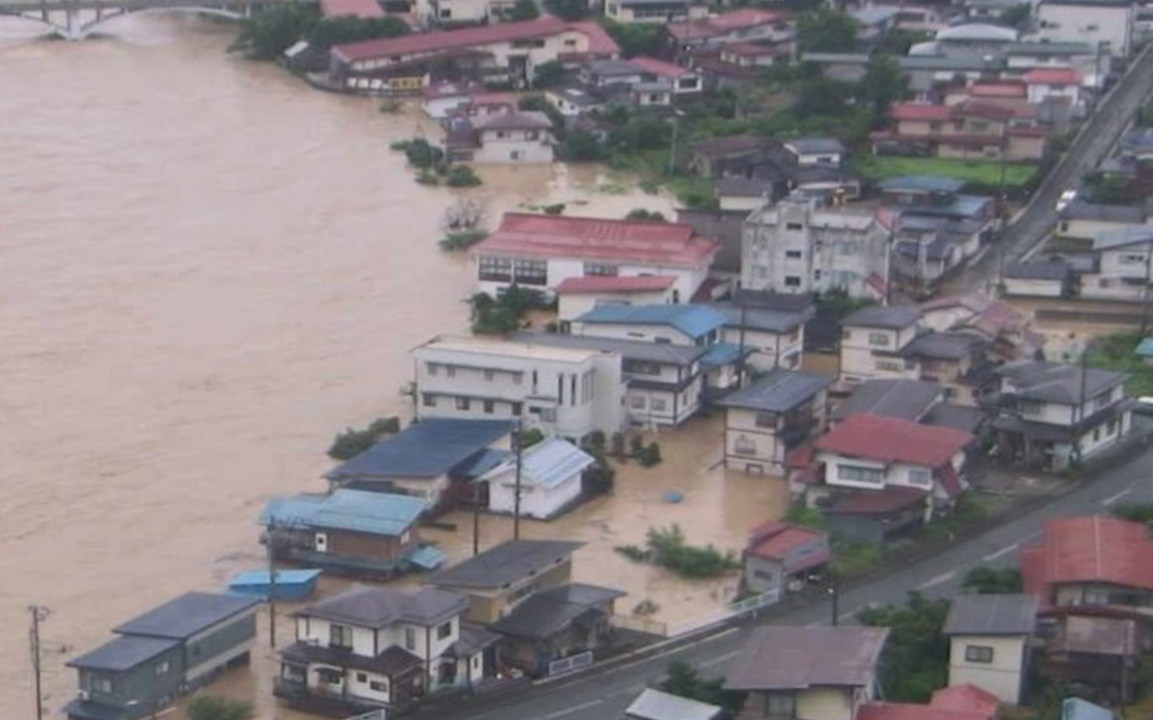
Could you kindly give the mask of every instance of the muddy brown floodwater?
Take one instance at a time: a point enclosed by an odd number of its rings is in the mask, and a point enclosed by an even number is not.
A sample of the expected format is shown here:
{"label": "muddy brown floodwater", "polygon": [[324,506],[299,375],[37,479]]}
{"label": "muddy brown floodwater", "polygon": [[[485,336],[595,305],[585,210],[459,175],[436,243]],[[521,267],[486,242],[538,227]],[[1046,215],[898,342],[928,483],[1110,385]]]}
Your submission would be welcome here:
{"label": "muddy brown floodwater", "polygon": [[[341,427],[406,409],[398,390],[412,373],[406,351],[435,332],[462,331],[471,284],[466,259],[443,254],[434,245],[450,192],[416,185],[389,142],[412,134],[415,116],[381,116],[373,102],[315,92],[271,66],[249,63],[224,53],[233,31],[210,23],[150,17],[111,25],[115,37],[80,43],[26,41],[31,25],[0,22],[0,500],[0,718],[17,720],[33,714],[24,608],[33,602],[53,608],[44,628],[47,707],[54,717],[76,687],[66,659],[107,639],[112,625],[189,588],[219,588],[230,574],[260,561],[255,515],[273,493],[320,489],[326,444]],[[546,168],[493,171],[479,194],[489,197],[494,214],[521,203],[569,202],[572,212],[620,216],[634,206],[669,211],[663,197],[596,193],[596,171]],[[292,717],[262,698],[261,717]]]}

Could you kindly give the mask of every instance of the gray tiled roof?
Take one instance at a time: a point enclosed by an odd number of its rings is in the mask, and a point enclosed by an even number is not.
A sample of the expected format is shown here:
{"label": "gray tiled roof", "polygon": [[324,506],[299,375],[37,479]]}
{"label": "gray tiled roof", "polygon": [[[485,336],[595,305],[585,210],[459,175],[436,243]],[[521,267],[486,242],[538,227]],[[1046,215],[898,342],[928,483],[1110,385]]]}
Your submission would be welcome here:
{"label": "gray tiled roof", "polygon": [[445,473],[512,431],[514,423],[504,420],[484,420],[429,418],[413,424],[398,434],[379,443],[325,474],[330,479],[354,477],[435,477]]}
{"label": "gray tiled roof", "polygon": [[1025,398],[1068,404],[1079,403],[1081,398],[1090,399],[1104,390],[1123,383],[1126,377],[1123,373],[1091,368],[1084,369],[1085,375],[1082,381],[1082,368],[1075,365],[1036,361],[1026,361],[1005,365],[997,370],[997,374],[1009,378],[1016,387],[1013,393]]}
{"label": "gray tiled roof", "polygon": [[497,588],[525,577],[553,565],[558,561],[569,558],[584,543],[565,541],[539,540],[512,540],[498,545],[456,565],[441,571],[431,577],[429,582],[434,585],[471,588]]}
{"label": "gray tiled roof", "polygon": [[833,378],[822,375],[776,368],[754,382],[719,399],[716,403],[723,407],[769,412],[785,412],[811,399],[833,382]]}
{"label": "gray tiled roof", "polygon": [[840,140],[834,137],[801,137],[784,140],[783,144],[793,149],[799,154],[834,153],[844,153],[845,149]]}
{"label": "gray tiled roof", "polygon": [[924,424],[940,427],[948,427],[972,433],[980,426],[985,417],[981,409],[974,407],[955,405],[947,403],[940,403],[931,408],[922,420]]}
{"label": "gray tiled roof", "polygon": [[110,671],[121,671],[128,670],[159,655],[172,648],[179,646],[180,640],[165,638],[131,636],[123,636],[114,639],[88,653],[69,661],[67,665],[71,667]]}
{"label": "gray tiled roof", "polygon": [[244,596],[194,592],[189,592],[155,608],[113,629],[117,634],[146,636],[176,639],[185,639],[212,627],[254,607],[261,602],[259,598]]}
{"label": "gray tiled roof", "polygon": [[532,344],[589,349],[597,349],[620,354],[623,358],[665,364],[688,366],[700,359],[707,351],[708,347],[616,339],[592,336],[521,331],[510,336],[511,340]]}
{"label": "gray tiled roof", "polygon": [[813,314],[811,308],[804,311],[795,311],[764,308],[746,305],[742,311],[741,306],[731,303],[712,303],[711,307],[721,312],[725,317],[724,327],[739,328],[743,325],[748,330],[760,330],[778,333],[791,332],[805,323]]}
{"label": "gray tiled roof", "polygon": [[1019,635],[1032,633],[1036,622],[1037,602],[1033,595],[1017,594],[1001,594],[997,595],[961,595],[952,600],[942,632],[947,635],[959,634],[988,635]]}
{"label": "gray tiled roof", "polygon": [[1013,279],[1064,280],[1069,277],[1071,270],[1069,265],[1062,261],[1042,261],[1040,262],[1024,262],[1014,263],[1004,268],[1003,277]]}
{"label": "gray tiled roof", "polygon": [[833,687],[864,687],[875,681],[880,656],[889,632],[889,628],[867,627],[812,627],[762,626],[754,629],[747,639],[740,656],[734,660],[726,676],[725,689],[741,691],[774,690],[797,690],[820,686]]}
{"label": "gray tiled roof", "polygon": [[493,630],[504,634],[535,639],[545,639],[563,631],[587,613],[599,614],[597,607],[626,594],[618,590],[590,585],[574,583],[538,593],[529,598],[492,626]]}
{"label": "gray tiled roof", "polygon": [[458,593],[432,588],[422,588],[415,591],[407,591],[390,587],[356,586],[338,595],[307,607],[295,614],[300,616],[320,618],[364,627],[381,628],[400,622],[433,626],[465,611],[468,605],[467,597]]}
{"label": "gray tiled roof", "polygon": [[932,359],[957,360],[970,356],[981,343],[979,339],[972,335],[961,333],[939,332],[928,332],[920,335],[916,338],[904,349],[902,354],[914,357],[923,357]]}
{"label": "gray tiled roof", "polygon": [[1071,219],[1094,220],[1123,223],[1140,224],[1145,222],[1147,217],[1147,209],[1141,205],[1118,205],[1094,203],[1077,198],[1064,207],[1058,215],[1063,219]]}
{"label": "gray tiled roof", "polygon": [[834,419],[840,420],[855,414],[869,414],[915,421],[919,421],[938,400],[942,391],[940,387],[933,383],[925,381],[900,379],[879,379],[868,381],[860,385],[851,396],[837,405],[831,414]]}
{"label": "gray tiled roof", "polygon": [[858,326],[891,329],[898,329],[910,326],[920,318],[921,312],[919,307],[914,305],[886,306],[874,305],[859,310],[851,314],[842,321],[842,325],[849,326]]}

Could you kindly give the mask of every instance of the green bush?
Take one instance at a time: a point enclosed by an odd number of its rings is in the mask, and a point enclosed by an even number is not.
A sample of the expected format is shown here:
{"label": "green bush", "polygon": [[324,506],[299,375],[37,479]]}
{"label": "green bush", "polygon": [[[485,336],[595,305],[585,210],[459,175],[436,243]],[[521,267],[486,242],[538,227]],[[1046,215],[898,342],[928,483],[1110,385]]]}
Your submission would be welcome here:
{"label": "green bush", "polygon": [[644,467],[651,467],[657,465],[662,461],[660,447],[658,443],[654,441],[641,449],[637,456],[638,462]]}
{"label": "green bush", "polygon": [[466,230],[468,231],[450,232],[438,242],[441,249],[448,251],[457,251],[466,249],[476,244],[485,238],[489,234],[484,230]]}
{"label": "green bush", "polygon": [[934,690],[946,686],[948,678],[949,640],[941,633],[949,608],[949,602],[939,599],[931,600],[916,592],[911,592],[905,605],[869,608],[858,613],[857,618],[863,625],[892,628],[883,656],[881,684],[886,699],[899,702],[923,703],[928,701]]}
{"label": "green bush", "polygon": [[667,669],[667,676],[660,688],[663,692],[724,708],[733,717],[743,706],[745,698],[743,693],[724,690],[724,677],[713,678],[706,680],[700,676],[696,668],[684,660],[677,660],[670,663]]}
{"label": "green bush", "polygon": [[634,435],[629,438],[630,455],[635,458],[639,456],[643,451],[645,447],[643,438],[639,435]]}
{"label": "green bush", "polygon": [[247,720],[254,716],[254,708],[250,703],[212,696],[200,696],[190,702],[187,710],[188,720]]}
{"label": "green bush", "polygon": [[651,211],[641,208],[635,208],[628,213],[625,219],[631,221],[654,222],[663,223],[668,222],[663,213],[656,211]]}
{"label": "green bush", "polygon": [[556,216],[563,214],[566,208],[566,204],[562,203],[553,204],[544,206],[541,209],[544,214]]}
{"label": "green bush", "polygon": [[588,435],[587,442],[587,446],[595,450],[604,451],[606,444],[606,434],[600,430],[595,430]]}
{"label": "green bush", "polygon": [[520,442],[522,450],[529,448],[543,441],[545,436],[539,428],[530,428],[523,430],[520,434]]}
{"label": "green bush", "polygon": [[397,416],[376,419],[365,429],[357,429],[349,428],[337,435],[327,452],[328,456],[336,460],[345,461],[357,456],[371,447],[384,436],[398,433],[400,429],[400,421]]}
{"label": "green bush", "polygon": [[615,482],[615,470],[603,455],[594,453],[596,461],[586,472],[584,479],[584,487],[588,492],[598,494],[607,494],[612,492]]}
{"label": "green bush", "polygon": [[648,552],[638,545],[625,545],[615,546],[614,551],[632,560],[639,562],[647,561],[649,556]]}
{"label": "green bush", "polygon": [[419,170],[419,171],[415,177],[416,182],[421,185],[436,186],[440,185],[440,177],[433,171],[427,168]]}
{"label": "green bush", "polygon": [[431,145],[428,141],[421,138],[417,138],[408,142],[403,149],[410,164],[419,169],[431,169],[441,162],[443,158],[443,151]]}
{"label": "green bush", "polygon": [[667,528],[650,528],[646,536],[649,559],[656,564],[687,577],[696,578],[716,577],[740,566],[735,554],[730,551],[722,553],[712,546],[699,547],[687,545],[683,532],[679,526],[675,524]]}
{"label": "green bush", "polygon": [[314,47],[328,49],[335,45],[405,35],[410,32],[409,26],[397,17],[388,16],[377,18],[360,18],[348,16],[321,19],[306,30],[304,35],[306,40]]}
{"label": "green bush", "polygon": [[251,17],[243,21],[237,44],[245,49],[250,57],[260,60],[275,60],[281,57],[286,50],[300,40],[319,20],[319,12],[316,6],[292,3],[259,9],[254,12]]}
{"label": "green bush", "polygon": [[624,435],[619,432],[614,432],[611,437],[610,442],[610,454],[614,457],[621,461],[627,460],[626,447],[626,441]]}
{"label": "green bush", "polygon": [[479,334],[506,334],[520,329],[525,314],[530,310],[547,308],[543,295],[538,291],[511,286],[497,300],[484,293],[476,293],[470,299],[472,310],[473,332]]}
{"label": "green bush", "polygon": [[482,181],[475,173],[473,169],[467,165],[453,165],[447,172],[445,178],[445,184],[450,187],[470,187],[480,185]]}
{"label": "green bush", "polygon": [[975,594],[993,594],[1020,593],[1023,589],[1022,579],[1019,571],[1015,568],[995,569],[979,565],[968,572],[962,584],[963,589]]}
{"label": "green bush", "polygon": [[820,530],[826,530],[828,526],[827,518],[819,509],[807,506],[803,503],[793,503],[788,509],[785,516],[786,521],[793,524]]}

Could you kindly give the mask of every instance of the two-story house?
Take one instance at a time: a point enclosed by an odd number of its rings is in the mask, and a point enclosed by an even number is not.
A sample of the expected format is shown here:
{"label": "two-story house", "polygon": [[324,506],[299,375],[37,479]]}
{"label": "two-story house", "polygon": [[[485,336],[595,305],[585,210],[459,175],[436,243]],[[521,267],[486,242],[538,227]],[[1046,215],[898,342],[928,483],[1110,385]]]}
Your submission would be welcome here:
{"label": "two-story house", "polygon": [[533,675],[545,674],[550,662],[595,649],[610,631],[609,621],[615,600],[625,594],[613,589],[571,582],[572,556],[582,543],[544,540],[514,540],[503,543],[436,574],[430,580],[431,585],[469,596],[467,619],[485,626],[502,636],[499,649],[502,660]]}
{"label": "two-story house", "polygon": [[1043,42],[1075,42],[1086,43],[1098,49],[1101,54],[1116,58],[1126,58],[1131,51],[1134,20],[1134,4],[1123,0],[1041,0],[1034,10],[1037,26],[1037,38]]}
{"label": "two-story house", "polygon": [[697,235],[692,226],[680,223],[660,223],[517,213],[505,213],[497,229],[470,250],[476,263],[479,291],[496,296],[512,285],[552,294],[561,283],[570,278],[590,276],[627,277],[652,275],[677,277],[672,289],[672,302],[688,302],[708,277],[709,267],[720,248],[715,240]]}
{"label": "two-story house", "polygon": [[950,641],[949,685],[971,684],[994,695],[1002,702],[1014,705],[1020,705],[1029,663],[1030,643],[1036,628],[1037,602],[1035,596],[1024,594],[994,594],[990,595],[959,595],[953,599],[942,632]]}
{"label": "two-story house", "polygon": [[705,17],[708,13],[707,6],[694,0],[606,0],[604,11],[605,16],[617,22],[629,24],[637,23],[660,24],[693,20]]}
{"label": "two-story house", "polygon": [[1129,432],[1131,421],[1131,410],[1124,388],[1126,376],[1122,373],[1049,362],[1023,361],[1002,366],[996,370],[1000,380],[997,394],[990,399],[1000,408],[993,424],[998,436],[998,450],[1002,457],[1057,470],[1088,458],[1114,445]]}
{"label": "two-story house", "polygon": [[843,319],[840,349],[840,382],[852,386],[869,379],[918,379],[919,372],[915,362],[905,356],[902,351],[920,335],[920,310],[916,305],[870,306],[857,311]]}
{"label": "two-story house", "polygon": [[971,99],[951,106],[907,103],[896,104],[890,110],[891,128],[873,133],[871,139],[875,153],[894,152],[901,154],[925,152],[936,157],[962,159],[1002,159],[1006,161],[1039,161],[1044,155],[1047,130],[1037,122],[1036,107],[1027,102],[999,103]]}
{"label": "two-story house", "polygon": [[552,133],[552,125],[547,115],[537,111],[519,111],[507,113],[487,115],[475,118],[470,121],[475,132],[476,144],[469,157],[460,160],[481,164],[536,164],[552,162],[555,140]]}
{"label": "two-story house", "polygon": [[607,434],[619,431],[624,425],[622,363],[620,355],[587,348],[566,347],[475,337],[437,336],[412,351],[415,367],[416,416],[419,421],[428,418],[495,418],[521,420],[525,426],[577,441],[598,430]]}
{"label": "two-story house", "polygon": [[227,668],[247,663],[255,639],[258,598],[198,592],[189,592],[159,606],[113,629],[117,638],[66,663],[78,671],[79,692],[64,710],[69,720],[135,720],[160,713],[177,698],[211,681]]}
{"label": "two-story house", "polygon": [[[950,507],[965,490],[966,451],[974,438],[972,434],[952,427],[929,426],[896,418],[868,415],[852,415],[813,442],[811,448],[798,448],[789,460],[791,466],[800,471],[790,476],[790,488],[794,497],[808,505],[820,507],[828,517],[831,529],[858,542],[879,543],[897,532],[931,521],[935,514]],[[802,455],[809,455],[805,460],[796,459]]]}
{"label": "two-story house", "polygon": [[280,669],[273,693],[295,705],[348,713],[381,708],[396,711],[407,709],[424,694],[441,688],[474,685],[495,671],[493,648],[499,637],[485,631],[462,622],[469,603],[465,595],[432,588],[408,589],[358,586],[295,612],[295,643],[280,651]]}
{"label": "two-story house", "polygon": [[733,44],[754,42],[780,47],[785,55],[791,55],[795,38],[795,22],[787,13],[760,8],[746,7],[723,12],[692,22],[676,22],[668,24],[666,31],[676,45],[678,53],[687,53],[699,48],[723,48]]}
{"label": "two-story house", "polygon": [[625,387],[624,401],[627,424],[632,427],[677,426],[696,414],[701,406],[705,384],[705,372],[701,361],[709,349],[703,346],[630,340],[584,335],[522,332],[511,336],[512,340],[531,344],[588,349],[619,355],[622,360],[622,376]]}
{"label": "two-story house", "polygon": [[258,520],[266,529],[264,540],[276,558],[304,564],[333,572],[374,577],[388,577],[418,565],[420,544],[416,523],[429,506],[426,500],[414,496],[338,488],[329,495],[308,493],[270,498]]}
{"label": "two-story house", "polygon": [[864,382],[855,388],[852,394],[835,405],[829,415],[830,425],[834,425],[854,415],[864,414],[890,417],[936,427],[950,427],[978,435],[987,420],[985,413],[978,407],[958,405],[946,401],[946,390],[936,383],[922,380],[894,379],[879,379]]}
{"label": "two-story house", "polygon": [[827,388],[833,381],[832,377],[777,368],[768,372],[751,383],[717,400],[716,405],[725,408],[724,466],[752,473],[784,474],[786,454],[824,430],[826,418]]}
{"label": "two-story house", "polygon": [[842,289],[854,297],[878,298],[889,277],[889,234],[871,212],[822,207],[813,199],[790,197],[776,204],[768,203],[748,216],[742,232],[741,284],[743,289],[796,293],[808,293]]}
{"label": "two-story house", "polygon": [[324,476],[332,489],[349,489],[412,496],[425,501],[431,511],[438,510],[472,491],[467,487],[474,478],[478,460],[510,450],[515,423],[508,419],[490,419],[422,417],[399,433],[375,444],[360,454],[328,471]]}
{"label": "two-story house", "polygon": [[721,341],[753,350],[747,361],[749,366],[759,371],[765,371],[775,368],[796,369],[800,367],[804,345],[805,324],[814,314],[812,304],[793,302],[805,296],[793,294],[739,292],[736,301],[709,304],[726,317],[721,333]]}
{"label": "two-story house", "polygon": [[878,692],[879,661],[889,633],[889,628],[859,627],[808,627],[758,626],[751,631],[739,655],[728,668],[725,677],[725,690],[748,693],[739,716],[751,720],[787,718],[798,720],[854,720],[859,706],[872,700]]}
{"label": "two-story house", "polygon": [[1095,258],[1095,272],[1081,274],[1079,291],[1086,298],[1143,301],[1151,281],[1150,256],[1153,251],[1153,226],[1144,225],[1105,231],[1098,234],[1093,238],[1093,251]]}

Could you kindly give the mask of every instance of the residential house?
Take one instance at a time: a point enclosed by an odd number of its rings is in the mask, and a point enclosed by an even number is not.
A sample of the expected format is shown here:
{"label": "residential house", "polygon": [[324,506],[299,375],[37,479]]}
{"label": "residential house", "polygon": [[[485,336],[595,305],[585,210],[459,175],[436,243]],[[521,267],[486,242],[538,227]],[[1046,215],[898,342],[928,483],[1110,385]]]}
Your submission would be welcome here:
{"label": "residential house", "polygon": [[[435,510],[463,496],[471,497],[470,481],[475,479],[478,468],[511,446],[511,435],[516,425],[509,419],[473,419],[466,417],[439,417],[430,412],[420,415],[418,410],[418,420],[399,433],[375,444],[365,451],[325,473],[331,489],[343,488],[413,496],[426,501],[430,509]],[[417,388],[440,400],[433,388],[423,389]]]}
{"label": "residential house", "polygon": [[996,697],[972,685],[952,686],[936,690],[928,704],[919,704],[883,701],[872,701],[860,707],[856,720],[995,720],[998,714],[999,702]]}
{"label": "residential house", "polygon": [[910,379],[876,379],[863,382],[855,388],[850,396],[839,402],[833,407],[829,417],[832,425],[842,422],[853,415],[866,414],[901,419],[909,422],[931,424],[926,421],[933,409],[944,401],[944,391],[935,383]]}
{"label": "residential house", "polygon": [[631,86],[628,90],[629,103],[637,107],[667,107],[673,105],[674,87],[672,83],[665,81],[646,81]]}
{"label": "residential house", "polygon": [[1036,105],[1056,101],[1082,110],[1085,100],[1082,88],[1083,78],[1078,70],[1071,68],[1035,68],[1025,73],[1022,78],[1027,89],[1028,101]]}
{"label": "residential house", "polygon": [[[931,44],[926,42],[936,54],[947,56],[980,56],[1000,53],[1005,45],[1018,41],[1019,31],[1005,25],[981,23],[963,23],[948,26],[937,31]],[[920,54],[922,49],[914,45],[909,54]]]}
{"label": "residential house", "polygon": [[1006,62],[1006,75],[1011,77],[1020,76],[1031,69],[1038,68],[1073,69],[1080,73],[1082,86],[1089,90],[1098,90],[1103,87],[1105,76],[1110,72],[1111,56],[1089,42],[1050,42],[1023,42],[1007,44],[1003,49]]}
{"label": "residential house", "polygon": [[841,422],[807,448],[798,448],[789,463],[798,470],[789,480],[793,496],[811,506],[820,507],[828,517],[831,529],[856,542],[879,543],[897,532],[929,522],[939,510],[949,508],[965,490],[966,451],[974,438],[972,434],[949,427],[933,427],[895,418],[869,415],[853,415]]}
{"label": "residential house", "polygon": [[673,302],[688,302],[708,278],[710,266],[720,247],[715,240],[697,235],[692,226],[680,223],[666,223],[510,213],[505,213],[498,228],[470,251],[477,264],[478,290],[496,296],[512,285],[552,293],[567,278],[593,276],[673,276],[677,278],[672,291]]}
{"label": "residential house", "polygon": [[877,297],[883,294],[889,272],[888,234],[872,213],[842,208],[822,208],[814,200],[791,197],[776,204],[767,204],[750,214],[745,224],[742,237],[741,285],[743,289],[796,293],[808,293],[842,289],[853,297]]}
{"label": "residential house", "polygon": [[590,88],[603,91],[608,91],[620,86],[627,88],[638,83],[653,79],[647,75],[642,68],[626,59],[600,59],[586,62],[581,65],[579,71],[580,81]]}
{"label": "residential house", "polygon": [[267,530],[264,539],[275,558],[343,574],[377,577],[389,577],[413,569],[427,569],[443,561],[443,556],[434,549],[422,554],[416,524],[429,505],[425,500],[413,496],[339,488],[330,494],[303,494],[275,497],[269,500],[258,520]]}
{"label": "residential house", "polygon": [[508,457],[478,480],[487,490],[487,508],[493,512],[511,514],[519,511],[521,516],[548,520],[571,508],[581,497],[583,490],[583,474],[596,462],[593,457],[565,440],[553,437],[545,439],[523,451],[519,464],[515,457]]}
{"label": "residential house", "polygon": [[608,101],[605,94],[593,88],[579,84],[567,84],[562,86],[551,87],[545,91],[545,99],[565,118],[566,126],[574,126],[577,120],[586,117],[595,110],[600,110],[608,106]]}
{"label": "residential house", "polygon": [[720,720],[726,715],[721,707],[682,697],[647,687],[625,711],[625,720]]}
{"label": "residential house", "polygon": [[999,360],[1010,360],[1034,356],[1044,342],[1044,337],[1031,330],[1031,317],[1004,301],[979,292],[955,295],[935,299],[922,304],[921,324],[926,328],[940,332],[950,331],[972,334],[985,340],[988,344],[988,355]]}
{"label": "residential house", "polygon": [[1007,62],[1006,58],[998,54],[965,53],[956,55],[911,55],[898,58],[897,61],[903,77],[908,81],[909,90],[917,96],[926,97],[944,87],[952,87],[959,83],[968,84],[999,79],[1006,68]]}
{"label": "residential house", "polygon": [[717,405],[725,409],[724,463],[726,467],[752,473],[784,474],[786,453],[823,431],[826,422],[827,388],[834,380],[826,376],[777,368],[716,401]]}
{"label": "residential house", "polygon": [[353,17],[361,19],[369,19],[382,18],[385,14],[381,5],[373,0],[321,0],[320,5],[321,14],[324,18]]}
{"label": "residential house", "polygon": [[942,632],[950,640],[949,685],[971,684],[994,695],[1002,702],[1014,705],[1021,704],[1029,664],[1030,643],[1036,630],[1037,601],[1031,594],[994,594],[990,595],[959,595],[953,599]]}
{"label": "residential house", "polygon": [[644,305],[671,304],[673,300],[673,291],[677,278],[671,275],[659,276],[644,275],[640,276],[592,276],[570,277],[558,284],[555,290],[558,302],[558,320],[563,331],[567,331],[568,324],[577,317],[601,305]]}
{"label": "residential house", "polygon": [[721,46],[719,53],[719,60],[721,65],[742,69],[752,69],[771,66],[788,59],[787,50],[778,45],[753,42],[738,42]]}
{"label": "residential house", "polygon": [[1098,234],[1093,238],[1093,251],[1096,262],[1095,272],[1083,274],[1080,279],[1079,294],[1086,298],[1143,301],[1153,278],[1150,267],[1150,259],[1153,254],[1153,225],[1130,226],[1123,229],[1106,231]]}
{"label": "residential house", "polygon": [[256,635],[256,614],[260,599],[244,596],[189,592],[165,603],[113,629],[118,638],[69,661],[66,665],[77,669],[79,692],[63,711],[70,720],[135,720],[160,713],[177,698],[209,682],[227,668],[247,663]]}
{"label": "residential house", "polygon": [[847,151],[841,141],[833,137],[800,137],[784,140],[782,144],[784,148],[791,156],[794,163],[799,167],[822,166],[837,167],[841,165]]}
{"label": "residential house", "polygon": [[1042,609],[1063,608],[1089,611],[1104,606],[1143,610],[1153,605],[1153,546],[1145,524],[1102,515],[1050,519],[1044,523],[1039,541],[1024,545],[1019,552],[1019,564],[1025,591],[1035,596]]}
{"label": "residential house", "polygon": [[665,28],[680,54],[699,47],[720,48],[743,43],[757,43],[782,47],[787,56],[791,53],[795,35],[795,23],[787,13],[759,8],[748,7],[728,11],[691,22],[673,22]]}
{"label": "residential house", "polygon": [[528,111],[519,111],[474,118],[471,123],[477,135],[477,147],[465,161],[481,164],[518,164],[551,163],[553,159],[553,149],[555,142],[552,132],[552,123],[544,112]]}
{"label": "residential house", "polygon": [[681,22],[703,18],[708,14],[707,6],[690,0],[606,0],[604,11],[606,17],[617,22],[629,24],[635,23],[658,24]]}
{"label": "residential house", "polygon": [[[747,360],[748,365],[759,371],[767,371],[778,367],[792,370],[800,368],[804,346],[804,325],[814,314],[813,308],[805,296],[797,294],[758,293],[751,291],[738,291],[738,299],[734,302],[713,303],[708,305],[723,314],[725,319],[720,338],[722,342],[736,345],[752,350]],[[788,301],[802,299],[802,304]]]}
{"label": "residential house", "polygon": [[1072,609],[1067,612],[1052,614],[1044,619],[1043,645],[1037,661],[1037,675],[1046,680],[1077,687],[1111,703],[1131,703],[1135,700],[1141,660],[1151,649],[1148,625],[1144,616],[1130,613],[1125,616],[1106,610],[1094,610],[1095,614],[1083,615],[1081,609]]}
{"label": "residential house", "polygon": [[949,16],[949,11],[944,8],[928,5],[896,4],[897,13],[895,29],[918,33],[934,34],[948,24]]}
{"label": "residential house", "polygon": [[920,334],[901,350],[905,358],[915,364],[918,378],[940,385],[946,398],[963,405],[974,406],[978,398],[986,392],[993,379],[989,373],[993,367],[985,359],[986,341],[971,334],[965,333],[928,331]]}
{"label": "residential house", "polygon": [[733,176],[753,177],[756,167],[766,164],[775,145],[771,139],[750,135],[733,135],[695,141],[689,145],[687,166],[691,171],[704,177],[715,178]]}
{"label": "residential house", "polygon": [[851,386],[869,379],[890,378],[920,379],[916,363],[907,357],[904,351],[921,333],[919,324],[920,310],[916,305],[898,306],[868,306],[843,318],[840,351],[840,381]]}
{"label": "residential house", "polygon": [[1123,0],[1041,0],[1034,9],[1037,27],[1036,36],[1040,41],[1059,42],[1084,42],[1098,49],[1101,53],[1117,58],[1125,58],[1130,54],[1132,41],[1134,18],[1134,4]]}
{"label": "residential house", "polygon": [[1007,296],[1016,297],[1041,297],[1062,298],[1071,295],[1073,287],[1073,273],[1069,263],[1059,260],[1049,261],[1017,262],[1006,265],[1001,274],[1002,293]]}
{"label": "residential house", "polygon": [[797,720],[854,720],[859,706],[872,700],[877,689],[880,657],[889,633],[889,628],[857,627],[811,627],[757,626],[750,631],[741,652],[726,673],[725,690],[748,693],[740,717],[752,720],[787,717]]}
{"label": "residential house", "polygon": [[993,425],[998,435],[998,451],[1002,457],[1057,470],[1079,461],[1085,460],[1115,445],[1128,433],[1131,423],[1131,409],[1125,394],[1123,373],[1041,361],[1022,361],[999,367],[996,372],[1000,379],[999,391],[990,401],[1000,409]]}
{"label": "residential house", "polygon": [[478,337],[437,336],[412,351],[415,367],[416,418],[453,418],[462,419],[495,418],[520,419],[528,427],[577,441],[598,430],[610,434],[623,428],[624,417],[621,405],[624,390],[620,356],[591,349],[554,347]]}
{"label": "residential house", "polygon": [[686,95],[699,94],[702,89],[701,77],[691,69],[672,63],[655,58],[644,56],[635,56],[628,61],[656,81],[667,83],[674,95]]}
{"label": "residential house", "polygon": [[930,706],[944,710],[956,712],[972,712],[982,720],[994,720],[999,714],[1000,701],[996,696],[982,689],[971,684],[949,685],[933,691],[930,701]]}
{"label": "residential house", "polygon": [[909,103],[897,103],[890,108],[892,128],[872,133],[871,140],[876,154],[921,155],[959,159],[999,159],[1007,162],[1024,161],[1039,161],[1044,155],[1047,130],[1036,121],[1036,107],[1026,102],[1012,105],[974,100],[969,100],[952,106]]}
{"label": "residential house", "polygon": [[1132,205],[1119,205],[1095,203],[1078,197],[1074,199],[1058,212],[1058,224],[1055,234],[1066,237],[1092,240],[1103,234],[1113,232],[1122,233],[1127,232],[1138,233],[1152,225],[1148,206],[1142,204]]}
{"label": "residential house", "polygon": [[652,342],[641,340],[629,340],[583,335],[523,332],[511,336],[515,341],[553,346],[579,348],[611,353],[621,356],[626,421],[630,427],[648,428],[679,425],[696,414],[703,401],[705,372],[701,362],[709,349],[702,346]]}
{"label": "residential house", "polygon": [[350,713],[383,708],[390,711],[404,711],[428,692],[445,688],[472,686],[495,673],[492,647],[499,637],[462,622],[469,603],[465,595],[431,588],[408,589],[358,586],[295,612],[295,643],[280,651],[280,669],[273,691],[277,696],[307,709]]}
{"label": "residential house", "polygon": [[1015,0],[963,0],[961,7],[964,17],[971,22],[994,22],[1000,20],[1005,12],[1019,5]]}
{"label": "residential house", "polygon": [[806,52],[801,55],[800,61],[820,67],[825,76],[838,81],[854,83],[859,82],[865,75],[869,62],[869,55],[865,53],[842,53]]}
{"label": "residential house", "polygon": [[895,29],[898,22],[899,9],[893,6],[879,5],[868,5],[868,6],[850,9],[847,14],[857,23],[857,40],[867,45],[874,45],[882,41],[891,32]]}
{"label": "residential house", "polygon": [[422,108],[427,116],[435,120],[442,121],[453,115],[482,116],[515,112],[517,108],[515,93],[489,92],[481,84],[444,81],[432,83],[422,91]]}
{"label": "residential house", "polygon": [[614,601],[624,594],[613,589],[571,582],[572,555],[581,543],[543,540],[513,540],[501,544],[434,575],[430,581],[434,586],[467,595],[469,599],[468,620],[485,625],[503,636],[499,648],[502,660],[533,675],[545,674],[550,662],[594,649],[608,638]]}
{"label": "residential house", "polygon": [[784,185],[771,179],[752,178],[740,176],[720,177],[713,181],[714,192],[721,211],[725,213],[739,213],[739,220],[743,221],[747,215],[768,202],[779,200],[786,192]]}
{"label": "residential house", "polygon": [[433,31],[334,46],[331,51],[329,73],[334,83],[349,91],[376,93],[418,92],[446,66],[455,67],[455,72],[488,83],[501,82],[520,87],[531,82],[537,68],[546,63],[591,58],[615,58],[620,49],[603,29],[594,22],[570,22],[551,17],[543,17],[531,21],[492,24],[445,31]]}
{"label": "residential house", "polygon": [[811,528],[778,522],[768,522],[755,528],[750,532],[747,544],[742,554],[743,564],[742,584],[745,589],[756,594],[770,593],[778,599],[783,596],[791,581],[803,579],[803,575],[820,569],[832,560],[828,534]]}
{"label": "residential house", "polygon": [[509,0],[418,0],[411,5],[414,19],[425,28],[434,27],[449,28],[469,24],[497,23],[503,21],[506,15],[513,7],[514,3]]}

